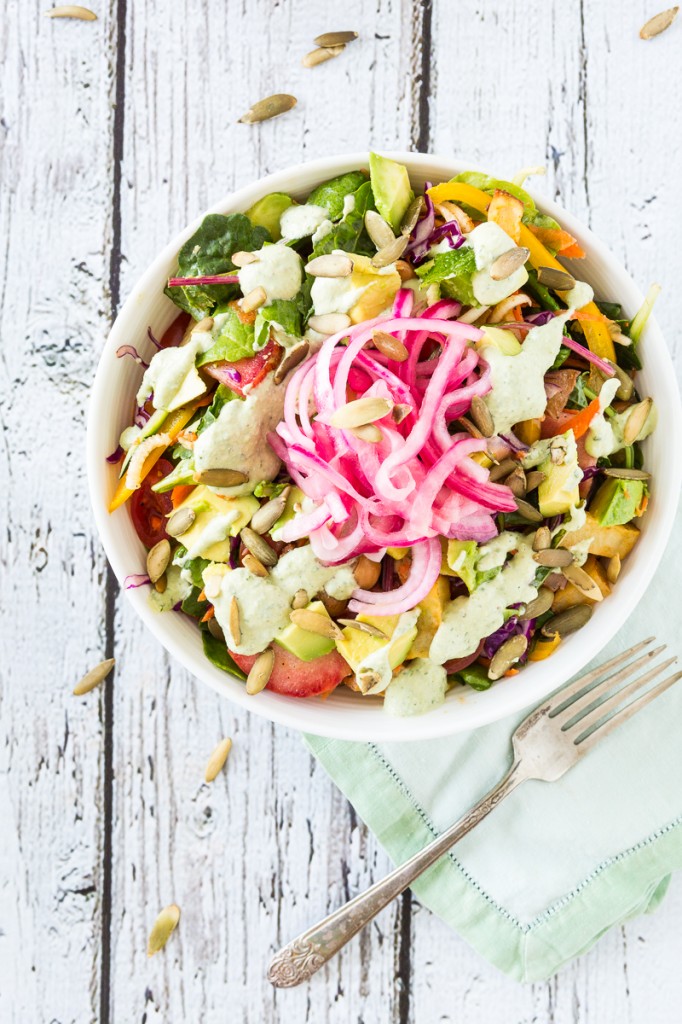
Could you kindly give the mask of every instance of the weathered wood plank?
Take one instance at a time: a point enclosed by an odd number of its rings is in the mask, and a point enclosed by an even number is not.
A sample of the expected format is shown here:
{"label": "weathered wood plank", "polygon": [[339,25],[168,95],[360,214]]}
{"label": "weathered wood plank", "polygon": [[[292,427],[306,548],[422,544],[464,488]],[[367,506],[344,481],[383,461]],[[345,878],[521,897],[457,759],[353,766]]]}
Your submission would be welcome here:
{"label": "weathered wood plank", "polygon": [[100,693],[78,700],[69,692],[82,673],[102,659],[105,560],[92,525],[84,472],[84,426],[89,387],[108,316],[108,252],[110,237],[111,52],[115,32],[105,2],[98,22],[55,22],[42,18],[39,5],[11,4],[4,10],[0,47],[0,182],[0,373],[2,438],[0,572],[0,635],[2,639],[0,709],[0,1020],[89,1022],[98,1016],[101,889],[102,805]]}

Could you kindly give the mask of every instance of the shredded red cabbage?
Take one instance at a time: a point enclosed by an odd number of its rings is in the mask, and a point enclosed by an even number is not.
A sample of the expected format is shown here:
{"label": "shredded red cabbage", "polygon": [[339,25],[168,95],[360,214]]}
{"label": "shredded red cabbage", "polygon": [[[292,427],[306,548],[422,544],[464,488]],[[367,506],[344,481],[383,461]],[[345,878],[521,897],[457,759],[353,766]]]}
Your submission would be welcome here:
{"label": "shredded red cabbage", "polygon": [[125,577],[124,582],[124,587],[126,590],[131,589],[135,589],[144,585],[151,584],[151,581],[149,577],[146,573],[139,573],[137,574],[131,574]]}
{"label": "shredded red cabbage", "polygon": [[152,331],[151,325],[147,329],[147,335],[149,339],[155,347],[159,350],[162,348],[161,344],[156,338]]}
{"label": "shredded red cabbage", "polygon": [[229,565],[232,570],[239,568],[240,536],[230,537],[229,556]]}
{"label": "shredded red cabbage", "polygon": [[124,450],[119,443],[115,451],[106,457],[106,462],[110,464],[116,464],[120,462],[124,455]]}
{"label": "shredded red cabbage", "polygon": [[146,361],[143,360],[134,346],[130,345],[123,345],[118,348],[116,352],[117,359],[125,356],[129,356],[133,358],[135,362],[147,369],[149,365]]}

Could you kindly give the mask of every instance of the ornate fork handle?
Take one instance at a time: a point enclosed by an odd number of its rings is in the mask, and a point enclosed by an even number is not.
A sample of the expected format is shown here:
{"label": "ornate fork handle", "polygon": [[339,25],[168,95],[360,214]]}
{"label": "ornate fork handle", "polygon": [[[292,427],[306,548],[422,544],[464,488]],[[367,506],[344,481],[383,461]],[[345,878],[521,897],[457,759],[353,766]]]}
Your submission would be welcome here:
{"label": "ornate fork handle", "polygon": [[281,949],[273,958],[268,970],[268,979],[275,987],[293,987],[309,979],[362,928],[486,816],[491,810],[528,777],[520,771],[518,760],[499,784],[486,794],[472,809],[432,842],[373,886],[335,911],[322,921],[297,937]]}

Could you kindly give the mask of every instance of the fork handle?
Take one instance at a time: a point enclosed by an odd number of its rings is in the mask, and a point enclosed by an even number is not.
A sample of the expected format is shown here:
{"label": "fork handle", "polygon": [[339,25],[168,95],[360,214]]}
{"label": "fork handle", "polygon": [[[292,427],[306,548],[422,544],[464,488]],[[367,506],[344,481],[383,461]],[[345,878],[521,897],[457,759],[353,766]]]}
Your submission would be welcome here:
{"label": "fork handle", "polygon": [[443,833],[380,881],[339,908],[320,922],[300,935],[278,951],[273,958],[268,969],[268,980],[276,987],[293,987],[307,980],[327,962],[360,930],[394,899],[403,892],[425,871],[486,816],[527,777],[520,770],[520,762],[515,762],[506,776],[469,811]]}

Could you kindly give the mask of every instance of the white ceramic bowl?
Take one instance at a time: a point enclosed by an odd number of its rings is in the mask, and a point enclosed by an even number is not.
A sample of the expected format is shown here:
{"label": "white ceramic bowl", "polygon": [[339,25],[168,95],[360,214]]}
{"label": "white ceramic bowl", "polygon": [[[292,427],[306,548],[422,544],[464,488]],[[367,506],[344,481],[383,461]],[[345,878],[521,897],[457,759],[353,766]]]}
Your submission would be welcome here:
{"label": "white ceramic bowl", "polygon": [[[254,697],[246,696],[243,682],[218,670],[204,658],[199,631],[191,620],[179,614],[155,612],[148,603],[147,588],[126,591],[129,600],[155,637],[176,660],[220,694],[271,720],[320,735],[361,741],[420,740],[476,728],[530,705],[581,669],[611,638],[637,604],[658,565],[671,530],[682,477],[682,462],[671,458],[669,439],[681,437],[682,417],[673,367],[658,325],[650,320],[641,344],[644,365],[639,388],[656,399],[660,416],[657,430],[645,444],[646,467],[653,472],[654,486],[650,508],[642,523],[642,536],[626,564],[612,595],[596,608],[591,621],[579,632],[567,638],[549,660],[530,664],[516,677],[501,680],[485,693],[460,688],[449,694],[444,705],[421,717],[393,718],[383,712],[380,700],[363,698],[340,686],[327,700],[289,698],[265,691]],[[144,571],[145,553],[125,507],[110,515],[106,508],[114,489],[119,468],[107,465],[104,457],[116,447],[120,432],[128,424],[141,370],[132,360],[115,358],[119,344],[134,343],[147,358],[154,353],[145,333],[150,325],[158,337],[179,311],[162,293],[167,277],[176,267],[176,252],[201,223],[201,217],[166,246],[139,281],[118,316],[101,356],[91,397],[87,436],[88,477],[96,522],[107,556],[121,585],[126,575]],[[589,256],[579,264],[581,276],[593,286],[597,297],[621,302],[628,317],[641,305],[642,294],[617,259],[588,229],[555,203],[536,196],[539,208],[551,215],[580,241]],[[315,185],[345,171],[368,165],[368,153],[363,152],[304,163],[262,179],[226,197],[209,212],[245,212],[260,196],[279,190],[303,199]],[[413,185],[421,188],[425,180],[440,182],[470,168],[452,159],[401,152],[390,155],[408,166]]]}

